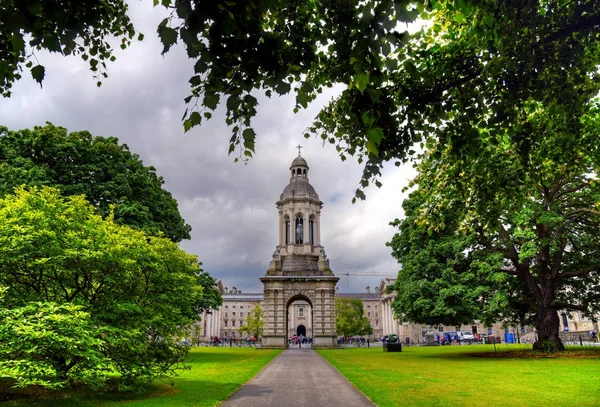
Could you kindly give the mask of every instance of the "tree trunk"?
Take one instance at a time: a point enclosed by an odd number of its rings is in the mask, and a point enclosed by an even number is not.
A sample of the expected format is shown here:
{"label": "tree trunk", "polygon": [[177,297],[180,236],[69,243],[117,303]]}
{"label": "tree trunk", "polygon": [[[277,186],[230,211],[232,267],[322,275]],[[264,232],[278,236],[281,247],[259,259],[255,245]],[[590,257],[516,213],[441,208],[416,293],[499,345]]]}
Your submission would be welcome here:
{"label": "tree trunk", "polygon": [[544,343],[550,342],[556,345],[556,350],[560,351],[564,350],[564,346],[559,336],[559,317],[556,309],[551,306],[545,306],[538,309],[536,317],[536,322],[535,326],[537,333],[537,339],[533,346],[533,350],[543,350],[547,352],[553,350],[549,347],[544,345]]}

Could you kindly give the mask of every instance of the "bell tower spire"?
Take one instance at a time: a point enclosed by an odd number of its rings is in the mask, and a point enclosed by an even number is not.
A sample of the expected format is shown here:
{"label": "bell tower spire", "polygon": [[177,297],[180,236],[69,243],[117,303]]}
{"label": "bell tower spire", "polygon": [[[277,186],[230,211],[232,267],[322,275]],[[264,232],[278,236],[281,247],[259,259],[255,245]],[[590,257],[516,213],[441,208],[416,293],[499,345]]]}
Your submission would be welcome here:
{"label": "bell tower spire", "polygon": [[286,347],[288,332],[288,310],[293,302],[299,300],[306,301],[311,308],[313,347],[337,347],[337,340],[335,312],[335,286],[339,278],[333,274],[320,239],[320,217],[323,203],[308,179],[309,166],[300,153],[302,146],[298,144],[298,155],[292,162],[290,168],[290,182],[284,189],[276,204],[279,215],[279,240],[265,276],[261,278],[264,288],[265,325],[263,335],[263,347]]}

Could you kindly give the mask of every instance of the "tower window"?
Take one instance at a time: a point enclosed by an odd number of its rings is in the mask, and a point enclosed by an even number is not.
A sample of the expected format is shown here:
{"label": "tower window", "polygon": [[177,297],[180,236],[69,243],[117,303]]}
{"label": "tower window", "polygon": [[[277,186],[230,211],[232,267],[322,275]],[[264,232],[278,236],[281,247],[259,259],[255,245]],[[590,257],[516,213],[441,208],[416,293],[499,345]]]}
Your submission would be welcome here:
{"label": "tower window", "polygon": [[304,311],[303,307],[299,307],[298,314],[299,317],[303,317],[304,315]]}
{"label": "tower window", "polygon": [[309,244],[314,245],[314,216],[310,216],[309,219]]}
{"label": "tower window", "polygon": [[303,244],[303,219],[301,215],[296,216],[296,228],[295,226],[296,236],[295,243],[298,244]]}
{"label": "tower window", "polygon": [[285,243],[286,245],[289,244],[290,234],[290,220],[288,216],[286,216],[285,219]]}

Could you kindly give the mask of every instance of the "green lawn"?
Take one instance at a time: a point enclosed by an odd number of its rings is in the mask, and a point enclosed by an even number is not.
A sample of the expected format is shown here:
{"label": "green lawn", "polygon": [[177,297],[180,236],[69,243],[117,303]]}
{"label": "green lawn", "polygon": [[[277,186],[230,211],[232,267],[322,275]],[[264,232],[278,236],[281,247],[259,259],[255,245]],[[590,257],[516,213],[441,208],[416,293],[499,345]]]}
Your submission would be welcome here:
{"label": "green lawn", "polygon": [[[538,406],[600,406],[600,352],[590,351],[596,358],[541,358],[533,359],[486,357],[483,352],[495,352],[492,345],[474,345],[472,346],[414,347],[403,348],[402,353],[385,353],[381,348],[330,350],[318,350],[320,354],[331,363],[359,389],[380,407],[391,406]],[[500,352],[508,351],[508,347],[504,345],[498,347]],[[466,355],[465,351],[479,353],[479,356]],[[518,350],[519,344],[509,350]]]}
{"label": "green lawn", "polygon": [[100,407],[152,407],[156,406],[167,407],[215,406],[224,400],[243,384],[253,377],[270,361],[279,354],[281,350],[256,350],[252,348],[194,348],[190,351],[188,363],[193,369],[182,373],[180,377],[174,379],[174,386],[169,383],[156,383],[151,392],[133,399],[115,393],[91,394],[87,391],[79,390],[61,392],[45,399],[33,398],[0,402],[0,407],[16,406],[23,407],[77,407],[81,406]]}

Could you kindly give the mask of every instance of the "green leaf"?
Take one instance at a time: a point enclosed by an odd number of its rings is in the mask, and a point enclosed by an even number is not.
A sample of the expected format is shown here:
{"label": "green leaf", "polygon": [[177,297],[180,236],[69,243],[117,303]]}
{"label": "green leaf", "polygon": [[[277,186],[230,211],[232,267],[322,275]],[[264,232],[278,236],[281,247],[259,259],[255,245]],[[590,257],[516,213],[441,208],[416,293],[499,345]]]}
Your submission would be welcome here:
{"label": "green leaf", "polygon": [[355,82],[356,86],[361,93],[363,93],[369,83],[370,77],[370,73],[366,72],[368,73],[363,73],[357,74],[355,78]]}
{"label": "green leaf", "polygon": [[253,144],[255,140],[256,135],[253,129],[251,128],[247,128],[243,131],[242,136],[245,142],[250,142]]}
{"label": "green leaf", "polygon": [[159,26],[157,30],[159,38],[164,46],[162,53],[163,55],[168,52],[172,45],[174,45],[177,41],[178,36],[178,32],[174,29],[170,27],[166,26]]}
{"label": "green leaf", "polygon": [[24,52],[25,48],[25,43],[23,39],[22,35],[18,34],[11,36],[11,41],[14,52],[15,51],[20,54]]}
{"label": "green leaf", "polygon": [[379,146],[384,136],[382,128],[374,128],[369,130],[367,134],[368,140],[366,144],[367,151],[375,155],[378,155]]}
{"label": "green leaf", "polygon": [[192,126],[195,126],[200,124],[202,119],[200,113],[196,111],[192,112],[189,119],[191,123]]}
{"label": "green leaf", "polygon": [[31,71],[32,76],[42,87],[42,82],[45,76],[45,68],[41,65],[37,65],[30,69],[32,70]]}

